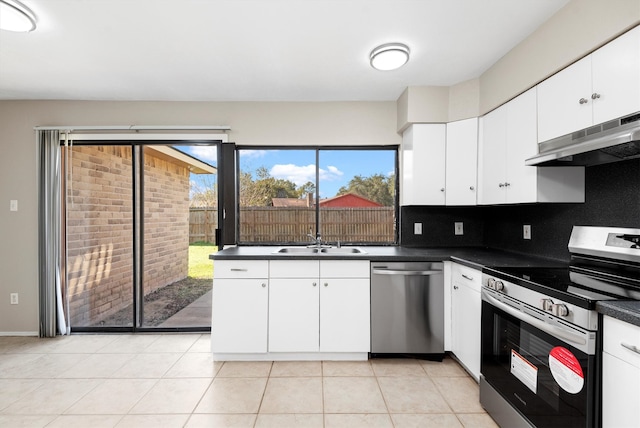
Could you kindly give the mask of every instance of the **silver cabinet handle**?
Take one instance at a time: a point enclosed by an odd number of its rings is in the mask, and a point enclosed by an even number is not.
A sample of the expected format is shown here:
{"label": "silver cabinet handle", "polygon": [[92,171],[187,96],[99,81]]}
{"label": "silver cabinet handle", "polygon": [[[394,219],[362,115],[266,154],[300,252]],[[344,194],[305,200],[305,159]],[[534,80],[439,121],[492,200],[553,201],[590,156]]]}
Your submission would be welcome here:
{"label": "silver cabinet handle", "polygon": [[579,100],[579,104],[582,104],[580,105],[588,103],[588,100],[586,98],[582,98]]}
{"label": "silver cabinet handle", "polygon": [[512,184],[510,183],[506,182],[504,183],[505,187],[508,187]]}
{"label": "silver cabinet handle", "polygon": [[324,283],[324,287],[328,287],[328,283]]}
{"label": "silver cabinet handle", "polygon": [[266,283],[262,283],[262,287],[265,288],[266,287]]}
{"label": "silver cabinet handle", "polygon": [[454,290],[460,289],[459,288],[459,287],[455,285],[453,286]]}
{"label": "silver cabinet handle", "polygon": [[443,192],[445,191],[445,188],[441,188],[440,191]]}
{"label": "silver cabinet handle", "polygon": [[474,186],[470,186],[469,190],[470,189],[472,191],[476,190],[475,189],[475,187]]}
{"label": "silver cabinet handle", "polygon": [[621,346],[635,353],[640,354],[640,348],[639,348],[636,346],[627,344],[623,342],[621,342]]}
{"label": "silver cabinet handle", "polygon": [[318,283],[314,282],[312,283],[313,287],[316,287],[318,285],[316,284]]}
{"label": "silver cabinet handle", "polygon": [[505,185],[504,183],[499,183],[499,187],[501,188],[506,186]]}
{"label": "silver cabinet handle", "polygon": [[462,274],[461,276],[466,279],[472,281],[473,281],[473,277],[471,277],[465,274]]}
{"label": "silver cabinet handle", "polygon": [[231,268],[230,270],[233,272],[246,272],[249,270],[245,268]]}
{"label": "silver cabinet handle", "polygon": [[599,98],[600,98],[601,95],[597,93],[593,93],[591,96],[592,99],[595,100]]}

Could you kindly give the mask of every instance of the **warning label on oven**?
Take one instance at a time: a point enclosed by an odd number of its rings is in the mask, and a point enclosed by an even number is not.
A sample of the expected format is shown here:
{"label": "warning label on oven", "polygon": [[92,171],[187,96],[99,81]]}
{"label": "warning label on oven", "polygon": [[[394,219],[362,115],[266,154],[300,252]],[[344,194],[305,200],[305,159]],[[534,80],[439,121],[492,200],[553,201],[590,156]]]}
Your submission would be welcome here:
{"label": "warning label on oven", "polygon": [[554,379],[562,389],[572,394],[576,394],[580,392],[584,385],[584,375],[580,363],[570,350],[563,347],[554,347],[549,354],[549,367]]}
{"label": "warning label on oven", "polygon": [[517,378],[535,394],[537,391],[537,382],[538,368],[532,364],[513,349],[511,351],[511,373]]}

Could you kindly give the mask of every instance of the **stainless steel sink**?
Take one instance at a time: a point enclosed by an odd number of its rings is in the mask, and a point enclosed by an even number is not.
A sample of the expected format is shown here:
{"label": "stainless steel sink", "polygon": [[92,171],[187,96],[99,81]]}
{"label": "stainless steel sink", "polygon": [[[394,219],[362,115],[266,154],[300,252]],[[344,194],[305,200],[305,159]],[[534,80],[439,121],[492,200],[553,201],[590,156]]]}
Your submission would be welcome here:
{"label": "stainless steel sink", "polygon": [[331,248],[324,248],[320,250],[321,253],[330,254],[365,254],[366,252],[358,248],[352,247],[333,247]]}
{"label": "stainless steel sink", "polygon": [[324,247],[320,248],[316,247],[284,247],[273,251],[273,254],[289,254],[293,255],[298,254],[298,255],[303,254],[335,254],[339,255],[342,254],[346,255],[351,254],[366,254],[366,252],[359,248],[353,247]]}
{"label": "stainless steel sink", "polygon": [[281,248],[275,251],[274,250],[274,254],[316,254],[320,250],[319,248],[301,247],[284,247],[286,248]]}

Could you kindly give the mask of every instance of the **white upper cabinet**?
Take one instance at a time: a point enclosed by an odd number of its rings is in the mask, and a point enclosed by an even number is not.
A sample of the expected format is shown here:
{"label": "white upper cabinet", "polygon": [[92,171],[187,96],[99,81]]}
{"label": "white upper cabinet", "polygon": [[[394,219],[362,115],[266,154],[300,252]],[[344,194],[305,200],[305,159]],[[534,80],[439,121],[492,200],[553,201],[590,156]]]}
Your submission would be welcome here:
{"label": "white upper cabinet", "polygon": [[593,102],[593,123],[597,124],[629,114],[640,111],[640,27],[636,27],[593,53],[592,68],[593,84],[591,94],[597,98]]}
{"label": "white upper cabinet", "polygon": [[538,141],[543,142],[578,130],[632,113],[640,110],[640,27],[636,27],[581,60],[552,76],[538,85]]}
{"label": "white upper cabinet", "polygon": [[478,177],[478,204],[491,204],[545,202],[584,202],[584,167],[534,167],[525,165],[525,160],[537,153],[536,122],[536,89],[533,88],[486,115],[481,120],[480,127]]}
{"label": "white upper cabinet", "polygon": [[445,205],[445,184],[446,124],[413,124],[404,131],[402,144],[401,199],[401,205]]}
{"label": "white upper cabinet", "polygon": [[476,205],[477,174],[477,152],[478,130],[478,117],[449,123],[446,126],[446,160],[445,199],[446,205]]}

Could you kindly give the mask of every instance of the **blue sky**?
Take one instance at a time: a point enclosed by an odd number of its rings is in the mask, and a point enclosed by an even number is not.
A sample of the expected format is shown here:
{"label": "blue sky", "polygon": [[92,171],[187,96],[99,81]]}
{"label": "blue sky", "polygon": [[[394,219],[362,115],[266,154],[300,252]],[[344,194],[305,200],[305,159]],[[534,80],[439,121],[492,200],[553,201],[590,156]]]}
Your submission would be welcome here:
{"label": "blue sky", "polygon": [[[387,176],[393,173],[395,168],[393,150],[340,150],[327,148],[320,151],[320,198],[334,197],[340,187],[345,186],[356,175],[367,177],[376,174],[382,174]],[[257,149],[240,151],[241,170],[252,171],[264,166],[269,170],[271,177],[289,180],[299,186],[309,181],[315,182],[315,150],[307,150],[296,148],[277,150],[273,149],[263,150]],[[217,161],[214,148],[205,146],[183,146],[179,149],[199,159],[217,167]]]}

